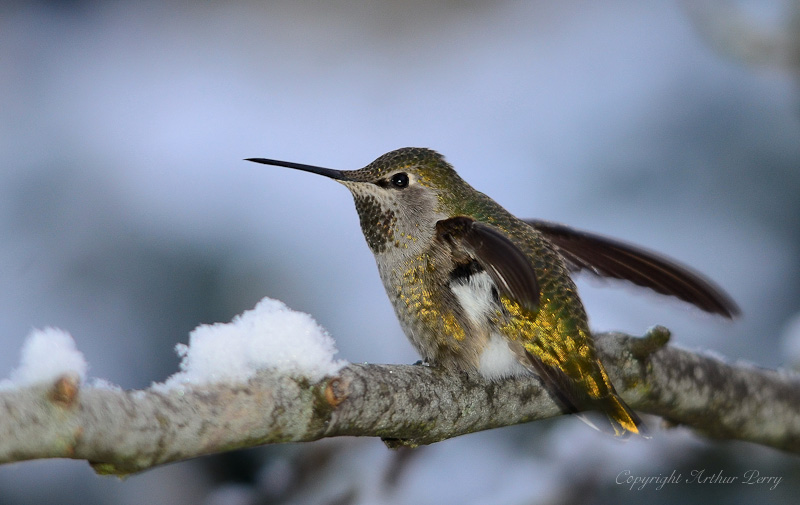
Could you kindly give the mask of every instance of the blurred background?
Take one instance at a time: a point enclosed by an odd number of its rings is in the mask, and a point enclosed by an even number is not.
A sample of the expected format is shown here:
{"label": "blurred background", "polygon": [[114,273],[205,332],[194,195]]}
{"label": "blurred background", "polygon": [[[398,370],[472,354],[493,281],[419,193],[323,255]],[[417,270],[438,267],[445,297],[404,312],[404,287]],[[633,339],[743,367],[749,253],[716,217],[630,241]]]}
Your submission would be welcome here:
{"label": "blurred background", "polygon": [[[498,1],[324,2],[8,1],[0,5],[0,377],[9,376],[29,329],[54,325],[71,332],[90,363],[90,374],[129,388],[144,388],[178,370],[174,349],[198,323],[226,322],[267,295],[314,316],[336,339],[340,358],[355,362],[409,363],[418,359],[394,319],[346,189],[318,176],[241,161],[247,157],[269,157],[345,169],[360,168],[384,152],[406,146],[429,146],[443,153],[465,179],[520,217],[539,217],[618,237],[665,253],[707,274],[733,295],[745,316],[732,324],[641,290],[583,279],[578,282],[594,329],[639,333],[657,322],[672,329],[674,343],[769,367],[796,366],[800,360],[800,162],[800,4],[797,0],[636,2],[632,0],[537,2]],[[797,457],[743,443],[707,441],[684,429],[658,430],[659,419],[649,418],[655,438],[618,444],[569,417],[466,436],[412,451],[389,451],[379,440],[350,438],[252,449],[162,467],[121,481],[95,475],[84,461],[39,461],[0,466],[0,504],[103,504],[416,503],[545,504],[619,503],[792,502],[800,491]],[[774,490],[759,485],[651,485],[640,491],[619,483],[626,476],[666,476],[700,471],[734,477],[750,470],[784,479]]]}

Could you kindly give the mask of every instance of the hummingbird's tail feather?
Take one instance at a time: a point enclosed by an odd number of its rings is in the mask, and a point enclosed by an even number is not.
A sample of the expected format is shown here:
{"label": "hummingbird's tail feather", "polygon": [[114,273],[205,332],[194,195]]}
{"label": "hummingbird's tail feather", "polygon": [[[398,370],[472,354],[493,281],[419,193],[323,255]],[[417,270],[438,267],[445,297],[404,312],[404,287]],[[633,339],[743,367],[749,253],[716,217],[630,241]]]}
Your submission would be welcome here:
{"label": "hummingbird's tail feather", "polygon": [[604,398],[591,400],[588,409],[573,413],[576,417],[592,428],[607,435],[613,436],[620,440],[627,440],[634,434],[645,438],[649,438],[646,427],[636,413],[632,411],[618,395],[613,394]]}
{"label": "hummingbird's tail feather", "polygon": [[605,416],[612,429],[615,436],[622,438],[627,438],[632,434],[636,434],[649,439],[646,428],[643,422],[639,417],[615,392],[603,398],[595,400],[596,406]]}
{"label": "hummingbird's tail feather", "polygon": [[556,367],[546,365],[538,358],[529,352],[525,352],[528,362],[556,401],[560,404],[565,413],[574,414],[585,423],[596,430],[621,438],[628,438],[632,433],[648,438],[645,425],[634,411],[617,395],[609,381],[607,385],[609,390],[605,396],[591,398],[580,388],[576,387],[575,381],[568,376],[564,371]]}

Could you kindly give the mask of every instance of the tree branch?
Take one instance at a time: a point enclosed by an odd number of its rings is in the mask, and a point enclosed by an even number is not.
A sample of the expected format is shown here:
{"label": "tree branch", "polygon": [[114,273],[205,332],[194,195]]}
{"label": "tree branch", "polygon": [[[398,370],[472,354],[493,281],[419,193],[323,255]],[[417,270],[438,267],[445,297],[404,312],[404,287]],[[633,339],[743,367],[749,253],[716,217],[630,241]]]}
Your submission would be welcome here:
{"label": "tree branch", "polygon": [[[561,415],[559,408],[535,379],[512,379],[493,383],[465,374],[453,375],[439,369],[424,366],[349,364],[336,375],[314,383],[265,369],[246,384],[213,384],[163,391],[155,390],[132,391],[80,385],[76,377],[63,376],[54,384],[0,390],[0,463],[45,458],[87,459],[99,473],[127,474],[201,455],[270,443],[313,440],[342,435],[383,437],[391,446],[427,444],[468,433]],[[800,374],[762,369],[750,365],[726,363],[716,358],[665,345],[669,335],[664,328],[656,328],[642,339],[612,333],[597,335],[596,346],[618,391],[632,407],[690,427],[711,438],[745,440],[800,454]]]}

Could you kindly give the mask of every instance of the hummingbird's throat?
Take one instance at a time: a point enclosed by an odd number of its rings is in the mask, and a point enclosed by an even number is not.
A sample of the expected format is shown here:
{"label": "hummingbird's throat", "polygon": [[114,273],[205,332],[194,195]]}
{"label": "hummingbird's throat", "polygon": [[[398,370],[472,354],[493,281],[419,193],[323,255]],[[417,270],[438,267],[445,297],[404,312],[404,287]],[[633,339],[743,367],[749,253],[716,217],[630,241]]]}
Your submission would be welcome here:
{"label": "hummingbird's throat", "polygon": [[353,194],[363,233],[370,248],[374,253],[384,253],[389,246],[400,246],[399,241],[396,237],[396,227],[397,219],[395,213],[390,209],[384,207],[375,195],[367,194],[359,194],[353,190]]}

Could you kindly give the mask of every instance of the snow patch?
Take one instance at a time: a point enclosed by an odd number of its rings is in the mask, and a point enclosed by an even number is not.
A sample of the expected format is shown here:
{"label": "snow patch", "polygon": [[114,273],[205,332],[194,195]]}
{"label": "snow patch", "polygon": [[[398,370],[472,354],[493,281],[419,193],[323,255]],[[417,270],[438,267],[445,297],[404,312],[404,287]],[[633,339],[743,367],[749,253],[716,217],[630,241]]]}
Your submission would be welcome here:
{"label": "snow patch", "polygon": [[171,376],[163,383],[153,384],[154,389],[167,390],[186,385],[198,385],[224,381],[229,382],[245,382],[259,370],[268,368],[317,380],[336,373],[346,362],[332,358],[337,352],[333,339],[309,315],[289,309],[284,303],[274,299],[264,298],[252,309],[234,317],[230,323],[220,323],[199,326],[189,334],[189,345],[177,344],[176,351],[182,359],[180,366],[181,371]]}
{"label": "snow patch", "polygon": [[54,381],[60,377],[67,374],[77,375],[81,382],[85,380],[88,366],[83,354],[77,350],[75,342],[68,332],[55,328],[49,327],[42,330],[33,330],[26,339],[22,348],[19,366],[11,372],[10,378],[0,382],[0,388],[6,388],[17,387]]}

